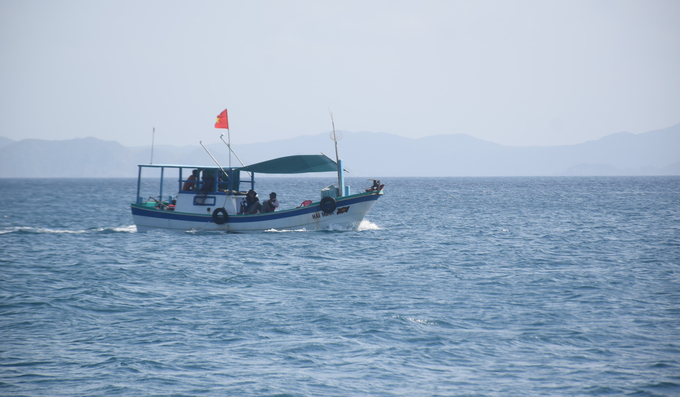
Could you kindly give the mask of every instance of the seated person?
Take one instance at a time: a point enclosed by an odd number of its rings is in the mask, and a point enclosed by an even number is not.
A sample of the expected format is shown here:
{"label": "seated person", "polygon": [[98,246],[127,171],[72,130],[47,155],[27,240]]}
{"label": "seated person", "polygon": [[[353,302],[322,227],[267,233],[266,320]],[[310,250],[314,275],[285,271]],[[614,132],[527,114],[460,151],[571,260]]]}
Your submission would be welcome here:
{"label": "seated person", "polygon": [[270,193],[270,199],[265,201],[264,202],[262,206],[262,213],[272,212],[276,211],[274,210],[279,207],[279,203],[277,199],[277,196],[275,192],[271,192],[273,193]]}
{"label": "seated person", "polygon": [[215,187],[215,181],[214,176],[210,175],[208,175],[203,179],[203,183],[201,187],[198,192],[201,193],[205,194],[209,192],[213,192]]}
{"label": "seated person", "polygon": [[246,207],[244,211],[245,214],[256,214],[260,212],[262,208],[262,206],[258,200],[257,193],[252,189],[247,192],[246,197]]}
{"label": "seated person", "polygon": [[197,170],[193,170],[191,175],[187,178],[186,182],[183,184],[182,191],[191,191],[195,189],[195,182],[192,182],[196,180],[198,175],[198,171]]}

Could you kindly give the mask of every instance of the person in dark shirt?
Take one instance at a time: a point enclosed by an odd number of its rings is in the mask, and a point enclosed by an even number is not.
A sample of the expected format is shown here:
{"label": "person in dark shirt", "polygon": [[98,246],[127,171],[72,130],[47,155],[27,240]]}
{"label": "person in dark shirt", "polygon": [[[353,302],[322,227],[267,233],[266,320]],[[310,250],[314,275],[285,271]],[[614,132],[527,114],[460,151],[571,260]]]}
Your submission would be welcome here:
{"label": "person in dark shirt", "polygon": [[246,203],[245,214],[256,214],[260,212],[262,208],[262,206],[259,200],[255,191],[251,189],[247,192],[246,197]]}

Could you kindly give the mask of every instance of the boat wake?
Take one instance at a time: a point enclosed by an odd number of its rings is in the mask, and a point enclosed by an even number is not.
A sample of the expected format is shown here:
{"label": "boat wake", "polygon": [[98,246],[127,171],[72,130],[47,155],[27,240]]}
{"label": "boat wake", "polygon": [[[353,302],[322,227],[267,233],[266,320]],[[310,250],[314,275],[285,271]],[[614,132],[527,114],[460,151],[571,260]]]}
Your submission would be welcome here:
{"label": "boat wake", "polygon": [[43,228],[25,227],[13,227],[0,230],[0,234],[9,234],[13,233],[24,234],[78,234],[87,233],[87,230],[76,230],[54,229]]}
{"label": "boat wake", "polygon": [[[136,225],[129,225],[127,226],[105,228],[94,228],[82,230],[58,229],[31,227],[13,227],[0,229],[0,235],[11,234],[89,234],[103,233],[105,234],[124,233],[138,233]],[[320,230],[321,231],[355,231],[382,230],[375,224],[366,220],[362,220],[358,226],[355,224],[336,224]],[[284,230],[272,229],[264,230],[268,233],[283,233],[306,232],[311,231],[302,227],[298,229],[288,229]],[[224,231],[209,231],[189,230],[185,233],[196,233],[201,234],[206,233],[210,234],[215,233],[224,233]]]}
{"label": "boat wake", "polygon": [[83,230],[55,229],[30,227],[15,227],[0,229],[0,235],[16,233],[17,234],[78,234],[101,233],[135,233],[137,230],[135,225],[129,225],[129,226],[106,228],[95,228]]}
{"label": "boat wake", "polygon": [[134,225],[127,225],[129,226],[115,227],[116,228],[97,229],[97,231],[102,232],[126,233],[136,233],[138,228]]}
{"label": "boat wake", "polygon": [[[362,220],[358,225],[356,223],[346,224],[332,224],[325,228],[318,229],[317,231],[358,231],[377,230],[381,230],[377,225],[371,222],[366,220]],[[304,232],[311,231],[304,228],[298,229],[289,229],[285,230],[271,229],[265,230],[265,232],[276,233]]]}
{"label": "boat wake", "polygon": [[271,229],[265,230],[265,232],[272,233],[281,233],[300,232],[306,232],[307,230],[303,228],[299,228],[301,229],[293,229],[283,230]]}

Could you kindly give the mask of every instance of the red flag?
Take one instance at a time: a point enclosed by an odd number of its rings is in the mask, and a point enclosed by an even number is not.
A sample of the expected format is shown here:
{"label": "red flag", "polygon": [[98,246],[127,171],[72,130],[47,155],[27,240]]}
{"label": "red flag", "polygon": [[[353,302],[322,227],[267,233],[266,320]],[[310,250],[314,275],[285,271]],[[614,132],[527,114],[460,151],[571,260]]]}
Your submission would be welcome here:
{"label": "red flag", "polygon": [[224,111],[217,116],[217,121],[215,125],[215,128],[220,128],[229,129],[228,123],[227,110],[226,108]]}

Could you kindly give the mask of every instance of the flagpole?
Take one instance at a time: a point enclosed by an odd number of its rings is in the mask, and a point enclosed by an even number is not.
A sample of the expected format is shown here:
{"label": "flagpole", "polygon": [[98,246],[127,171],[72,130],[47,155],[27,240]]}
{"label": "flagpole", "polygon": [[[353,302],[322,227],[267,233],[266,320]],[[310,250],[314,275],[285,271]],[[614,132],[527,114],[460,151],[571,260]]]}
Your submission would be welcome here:
{"label": "flagpole", "polygon": [[[230,136],[230,131],[228,123],[228,119],[227,108],[218,116],[217,122],[215,126],[217,128],[223,128],[227,129],[228,133],[228,141],[224,141],[223,136],[224,136],[223,132],[220,136],[220,139],[226,144],[229,150],[229,168],[233,167],[232,166],[232,152],[239,161],[244,168],[245,164],[233,150],[231,147]],[[224,115],[224,122],[221,121],[221,116]],[[247,173],[251,176],[250,172]]]}
{"label": "flagpole", "polygon": [[[232,166],[231,161],[231,155],[230,136],[230,130],[231,129],[227,128],[228,134],[228,146],[230,150],[229,151],[229,168],[233,167]],[[227,117],[227,121],[228,119],[228,113],[226,108],[225,110],[225,114]],[[227,126],[228,128],[228,123]]]}

